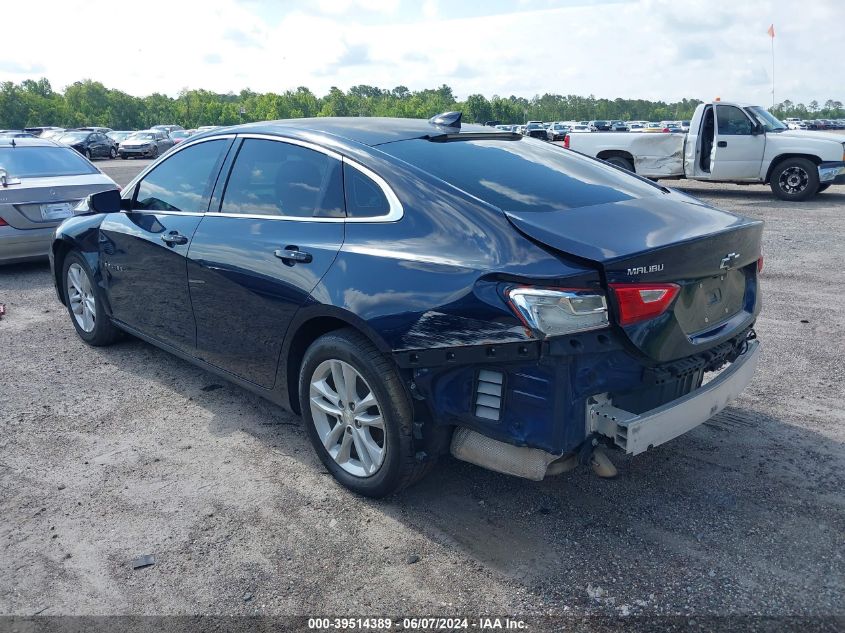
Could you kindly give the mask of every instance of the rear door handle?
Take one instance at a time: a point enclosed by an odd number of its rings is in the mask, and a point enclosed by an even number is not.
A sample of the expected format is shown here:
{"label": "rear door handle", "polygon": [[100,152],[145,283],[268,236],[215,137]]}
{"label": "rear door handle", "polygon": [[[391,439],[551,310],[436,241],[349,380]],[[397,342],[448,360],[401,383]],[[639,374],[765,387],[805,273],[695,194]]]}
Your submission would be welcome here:
{"label": "rear door handle", "polygon": [[312,262],[313,258],[311,254],[300,250],[297,246],[288,246],[283,249],[278,249],[274,251],[274,255],[279,258],[288,265],[292,265],[296,263],[308,263]]}
{"label": "rear door handle", "polygon": [[718,141],[717,143],[717,147],[727,147],[727,142],[725,141]]}
{"label": "rear door handle", "polygon": [[188,243],[188,238],[185,236],[180,234],[176,231],[172,231],[166,234],[162,234],[160,238],[164,243],[170,246],[183,245]]}

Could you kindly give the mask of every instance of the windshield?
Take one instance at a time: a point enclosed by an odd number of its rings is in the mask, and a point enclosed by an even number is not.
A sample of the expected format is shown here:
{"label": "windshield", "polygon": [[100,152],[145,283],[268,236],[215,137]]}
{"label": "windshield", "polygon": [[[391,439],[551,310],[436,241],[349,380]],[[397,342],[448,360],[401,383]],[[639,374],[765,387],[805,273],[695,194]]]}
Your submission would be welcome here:
{"label": "windshield", "polygon": [[89,133],[87,132],[70,132],[62,135],[59,139],[64,142],[72,141],[80,141],[84,140],[88,137]]}
{"label": "windshield", "polygon": [[155,134],[151,133],[135,133],[128,137],[131,139],[148,140],[152,140],[155,138]]}
{"label": "windshield", "polygon": [[744,109],[751,115],[762,125],[766,132],[772,132],[785,130],[788,128],[783,123],[766,110],[759,106],[751,106]]}
{"label": "windshield", "polygon": [[70,176],[97,173],[96,169],[86,161],[75,151],[69,148],[55,147],[19,147],[13,148],[0,148],[0,167],[4,168],[10,176],[14,176],[19,178],[32,177]]}
{"label": "windshield", "polygon": [[418,139],[397,142],[381,145],[380,149],[423,170],[440,179],[502,210],[514,212],[530,211],[535,212],[556,211],[658,195],[661,190],[653,185],[601,162],[535,139],[524,138],[520,140],[460,140],[439,143]]}

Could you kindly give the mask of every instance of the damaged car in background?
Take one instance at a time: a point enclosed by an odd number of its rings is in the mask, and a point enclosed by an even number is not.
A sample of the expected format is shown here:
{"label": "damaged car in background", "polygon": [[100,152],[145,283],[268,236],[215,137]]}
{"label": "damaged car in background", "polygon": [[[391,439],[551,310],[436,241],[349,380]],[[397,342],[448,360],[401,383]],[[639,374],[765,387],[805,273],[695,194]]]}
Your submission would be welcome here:
{"label": "damaged car in background", "polygon": [[447,454],[496,471],[537,480],[590,462],[600,475],[613,475],[614,467],[603,447],[636,455],[691,430],[724,408],[751,380],[761,351],[753,329],[759,310],[762,224],[715,208],[593,159],[520,134],[461,124],[459,113],[445,113],[429,120],[320,118],[250,124],[214,130],[188,139],[146,169],[121,191],[93,195],[57,229],[50,253],[56,289],[79,336],[91,345],[109,345],[127,331],[300,414],[319,458],[338,481],[359,494],[380,497],[414,483]]}
{"label": "damaged car in background", "polygon": [[681,179],[748,184],[767,183],[776,197],[783,200],[800,202],[808,200],[832,186],[845,184],[845,142],[840,134],[821,132],[793,131],[760,106],[716,101],[697,106],[691,122],[662,123],[664,135],[647,135],[628,133],[584,137],[568,136],[564,138],[564,147],[604,160],[621,168],[652,179]]}

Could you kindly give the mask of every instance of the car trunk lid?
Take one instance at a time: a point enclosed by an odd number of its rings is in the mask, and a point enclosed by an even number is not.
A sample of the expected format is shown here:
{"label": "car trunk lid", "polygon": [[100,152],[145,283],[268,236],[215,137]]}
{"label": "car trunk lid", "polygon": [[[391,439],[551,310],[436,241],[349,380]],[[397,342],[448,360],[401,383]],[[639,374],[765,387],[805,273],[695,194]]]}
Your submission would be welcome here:
{"label": "car trunk lid", "polygon": [[[20,229],[41,228],[54,225],[61,221],[59,206],[66,203],[72,206],[92,193],[115,188],[111,180],[99,173],[65,177],[31,178],[20,178],[20,181],[0,189],[0,215],[12,227]],[[42,208],[53,204],[52,215],[50,210],[42,211]]]}
{"label": "car trunk lid", "polygon": [[662,362],[697,353],[723,342],[751,325],[759,309],[757,285],[757,262],[760,256],[762,222],[747,219],[713,208],[682,194],[671,193],[662,196],[637,198],[611,203],[554,211],[505,213],[512,224],[527,236],[572,258],[590,263],[602,271],[612,314],[618,324],[618,304],[609,288],[610,284],[674,283],[680,287],[677,297],[664,313],[654,318],[620,327],[632,345],[654,360]]}

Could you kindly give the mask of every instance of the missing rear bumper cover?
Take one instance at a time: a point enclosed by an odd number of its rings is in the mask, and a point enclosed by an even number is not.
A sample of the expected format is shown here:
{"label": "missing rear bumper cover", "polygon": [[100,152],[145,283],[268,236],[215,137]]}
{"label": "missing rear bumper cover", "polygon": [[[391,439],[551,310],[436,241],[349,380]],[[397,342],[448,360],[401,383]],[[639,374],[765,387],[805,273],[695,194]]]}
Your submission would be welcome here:
{"label": "missing rear bumper cover", "polygon": [[609,437],[616,445],[627,453],[636,455],[681,435],[701,424],[722,410],[743,391],[753,377],[760,354],[760,344],[756,341],[749,341],[746,351],[716,377],[691,393],[649,411],[637,414],[615,407],[605,393],[592,397],[587,405],[587,430]]}

